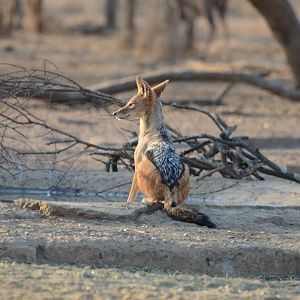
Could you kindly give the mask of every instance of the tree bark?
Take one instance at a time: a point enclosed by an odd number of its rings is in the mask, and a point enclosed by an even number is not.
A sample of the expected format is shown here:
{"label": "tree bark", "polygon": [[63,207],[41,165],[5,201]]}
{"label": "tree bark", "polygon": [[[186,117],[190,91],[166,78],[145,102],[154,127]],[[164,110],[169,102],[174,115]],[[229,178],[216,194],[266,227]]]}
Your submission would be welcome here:
{"label": "tree bark", "polygon": [[136,0],[127,0],[125,9],[126,9],[125,23],[124,30],[124,34],[123,43],[126,48],[132,48],[134,45],[135,41],[136,21],[135,23],[136,7]]}
{"label": "tree bark", "polygon": [[127,0],[127,4],[126,21],[126,27],[128,32],[133,35],[135,31],[135,18],[136,4],[136,0]]}
{"label": "tree bark", "polygon": [[115,30],[117,27],[117,16],[118,0],[107,0],[106,3],[106,26],[108,29]]}
{"label": "tree bark", "polygon": [[295,78],[297,88],[300,89],[300,24],[290,4],[287,0],[248,0],[259,12],[264,18],[268,24],[275,37],[282,47],[285,53],[288,63]]}

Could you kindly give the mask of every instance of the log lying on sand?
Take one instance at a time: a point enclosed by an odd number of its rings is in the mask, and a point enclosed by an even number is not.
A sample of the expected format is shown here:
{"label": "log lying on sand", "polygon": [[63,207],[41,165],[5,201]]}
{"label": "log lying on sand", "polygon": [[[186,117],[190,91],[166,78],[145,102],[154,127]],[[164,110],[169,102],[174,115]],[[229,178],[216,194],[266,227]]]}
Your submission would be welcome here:
{"label": "log lying on sand", "polygon": [[[0,75],[0,80],[1,90],[0,99],[11,95],[43,99],[53,102],[73,104],[84,103],[88,103],[95,106],[112,105],[122,106],[123,102],[119,99],[107,94],[114,94],[132,90],[136,88],[135,76],[132,76],[112,81],[91,86],[87,89],[70,79],[58,73],[41,70],[26,70],[21,73],[10,73]],[[264,78],[268,73],[228,72],[203,72],[183,70],[184,71],[162,71],[150,73],[146,73],[141,75],[145,80],[151,84],[159,83],[167,78],[172,81],[195,82],[203,81],[218,82],[225,82],[230,84],[243,83],[259,88],[281,97],[289,99],[293,101],[300,101],[300,90],[292,89],[277,81]],[[67,81],[67,84],[61,82],[61,80]],[[52,76],[56,76],[54,80]]]}
{"label": "log lying on sand", "polygon": [[[148,73],[141,75],[145,80],[151,84],[155,84],[167,79],[174,81],[215,81],[233,83],[244,83],[267,91],[281,97],[287,98],[293,101],[300,101],[300,90],[291,89],[274,80],[268,80],[263,77],[268,74],[257,73],[237,72],[209,72],[187,71],[171,71]],[[91,89],[102,93],[113,94],[119,93],[135,89],[136,88],[135,79],[135,75],[121,79],[107,82],[89,87]]]}

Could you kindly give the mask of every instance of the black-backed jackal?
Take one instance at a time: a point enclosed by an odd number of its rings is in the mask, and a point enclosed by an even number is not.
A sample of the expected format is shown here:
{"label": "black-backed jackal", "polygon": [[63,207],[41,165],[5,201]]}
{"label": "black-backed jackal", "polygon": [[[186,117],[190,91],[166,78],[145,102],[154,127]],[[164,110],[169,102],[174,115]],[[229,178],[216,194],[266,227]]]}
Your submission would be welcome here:
{"label": "black-backed jackal", "polygon": [[165,81],[151,88],[148,83],[139,77],[136,80],[138,90],[137,94],[130,99],[127,104],[113,114],[116,118],[121,119],[133,120],[140,119],[140,125],[139,141],[134,154],[135,167],[135,171],[130,192],[127,201],[129,203],[135,200],[138,190],[141,190],[145,196],[143,202],[149,204],[158,203],[163,203],[163,209],[171,218],[187,222],[196,223],[200,225],[211,227],[215,227],[213,223],[209,221],[207,216],[197,211],[182,205],[189,193],[189,168],[183,163],[181,158],[176,152],[170,136],[165,127],[162,105],[159,98],[169,81]]}

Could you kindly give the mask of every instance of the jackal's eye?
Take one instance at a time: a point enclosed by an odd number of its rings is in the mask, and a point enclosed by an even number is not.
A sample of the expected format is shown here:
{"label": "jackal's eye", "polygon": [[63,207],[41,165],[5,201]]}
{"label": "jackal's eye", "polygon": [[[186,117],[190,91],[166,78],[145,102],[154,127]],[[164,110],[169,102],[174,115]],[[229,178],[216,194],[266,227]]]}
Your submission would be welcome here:
{"label": "jackal's eye", "polygon": [[130,103],[129,106],[130,108],[134,107],[135,104],[134,103]]}

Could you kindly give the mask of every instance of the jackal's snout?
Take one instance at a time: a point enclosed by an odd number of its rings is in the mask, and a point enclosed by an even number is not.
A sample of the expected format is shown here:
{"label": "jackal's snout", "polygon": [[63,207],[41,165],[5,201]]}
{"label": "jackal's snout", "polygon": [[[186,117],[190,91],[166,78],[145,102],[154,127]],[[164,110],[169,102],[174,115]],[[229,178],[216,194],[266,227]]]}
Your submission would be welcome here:
{"label": "jackal's snout", "polygon": [[126,105],[122,107],[118,110],[112,113],[114,114],[111,114],[119,120],[124,119],[125,119],[131,116],[130,108]]}
{"label": "jackal's snout", "polygon": [[122,119],[123,117],[123,113],[121,112],[120,114],[119,110],[114,112],[113,111],[113,116],[118,119]]}

